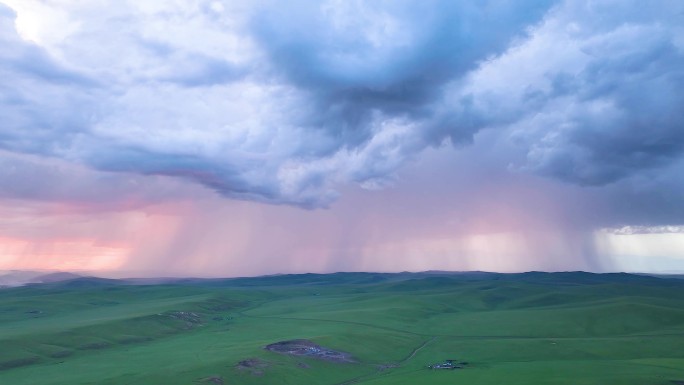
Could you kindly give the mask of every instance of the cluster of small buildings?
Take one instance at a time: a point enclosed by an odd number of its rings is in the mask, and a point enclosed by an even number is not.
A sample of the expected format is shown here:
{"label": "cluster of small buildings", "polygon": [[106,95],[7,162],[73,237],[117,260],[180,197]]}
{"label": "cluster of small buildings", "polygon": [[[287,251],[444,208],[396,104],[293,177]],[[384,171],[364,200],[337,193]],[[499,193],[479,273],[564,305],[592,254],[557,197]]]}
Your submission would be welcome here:
{"label": "cluster of small buildings", "polygon": [[308,354],[318,354],[322,352],[322,351],[320,348],[316,347],[307,347],[305,350],[307,355]]}
{"label": "cluster of small buildings", "polygon": [[468,364],[467,362],[456,362],[456,360],[446,360],[444,361],[445,362],[428,365],[429,370],[430,369],[461,369],[465,368]]}

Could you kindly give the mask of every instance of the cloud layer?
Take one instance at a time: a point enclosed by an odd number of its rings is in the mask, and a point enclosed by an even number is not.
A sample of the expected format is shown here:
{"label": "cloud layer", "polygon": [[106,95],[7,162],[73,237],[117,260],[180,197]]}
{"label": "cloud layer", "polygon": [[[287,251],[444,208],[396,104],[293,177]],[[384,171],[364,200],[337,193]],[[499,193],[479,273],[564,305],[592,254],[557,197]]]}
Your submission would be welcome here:
{"label": "cloud layer", "polygon": [[[95,3],[62,2],[58,5],[7,1],[19,14],[2,5],[0,26],[3,46],[1,57],[0,146],[6,151],[60,158],[100,170],[179,177],[204,185],[228,197],[313,207],[329,205],[338,195],[336,188],[352,181],[373,189],[391,183],[397,170],[427,147],[471,142],[474,134],[485,129],[499,130],[525,149],[527,156],[516,168],[583,185],[603,185],[671,164],[684,152],[684,59],[683,4],[674,0],[645,5],[632,1],[570,2],[533,1],[522,4],[505,0],[458,3],[434,0],[418,5],[409,1],[294,3],[284,8],[280,2],[264,1],[251,4],[209,2],[187,4],[99,2]],[[38,25],[47,18],[55,19],[52,29]]]}

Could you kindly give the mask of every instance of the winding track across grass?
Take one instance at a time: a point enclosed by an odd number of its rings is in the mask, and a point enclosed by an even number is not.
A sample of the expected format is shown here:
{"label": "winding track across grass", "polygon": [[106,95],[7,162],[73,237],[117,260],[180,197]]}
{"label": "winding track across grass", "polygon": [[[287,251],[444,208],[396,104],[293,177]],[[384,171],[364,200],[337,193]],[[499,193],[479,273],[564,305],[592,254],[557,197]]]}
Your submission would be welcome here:
{"label": "winding track across grass", "polygon": [[[410,354],[405,358],[398,363],[396,367],[398,367],[402,365],[411,359],[422,349],[437,338],[433,336],[433,337],[426,340],[419,346],[412,350]],[[384,369],[378,368],[376,372],[371,373],[360,376],[354,378],[341,383],[335,385],[349,385],[357,383],[360,381],[377,375],[384,371]]]}
{"label": "winding track across grass", "polygon": [[[271,316],[259,316],[246,314],[246,312],[260,307],[268,303],[277,301],[278,299],[265,301],[238,312],[236,313],[249,318],[272,319],[304,321],[321,322],[330,322],[354,325],[407,334],[418,336],[428,336],[428,335],[405,330],[392,328],[365,323],[360,322],[322,319],[304,318],[293,317]],[[410,360],[422,349],[437,338],[437,336],[429,336],[429,338],[424,341],[410,352],[409,355],[397,363],[397,368]],[[384,371],[379,367],[376,372],[367,374],[350,379],[335,385],[350,385],[376,375]]]}

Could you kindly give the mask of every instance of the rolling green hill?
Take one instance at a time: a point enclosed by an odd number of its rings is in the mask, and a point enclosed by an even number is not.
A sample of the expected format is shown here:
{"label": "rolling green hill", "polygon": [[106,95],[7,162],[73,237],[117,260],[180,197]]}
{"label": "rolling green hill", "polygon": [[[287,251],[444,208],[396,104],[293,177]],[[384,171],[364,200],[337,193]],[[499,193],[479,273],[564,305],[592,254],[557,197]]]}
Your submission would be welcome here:
{"label": "rolling green hill", "polygon": [[[506,274],[429,272],[392,274],[354,273],[285,275],[252,278],[200,280],[196,279],[166,280],[164,284],[144,284],[140,281],[83,278],[0,290],[0,384],[22,385],[101,384],[453,384],[598,384],[671,385],[684,380],[684,280],[624,274],[592,274],[583,272]],[[345,363],[271,352],[263,348],[277,341],[304,339],[323,347],[351,354],[355,362]],[[426,366],[449,359],[468,362],[462,370],[430,370]]]}

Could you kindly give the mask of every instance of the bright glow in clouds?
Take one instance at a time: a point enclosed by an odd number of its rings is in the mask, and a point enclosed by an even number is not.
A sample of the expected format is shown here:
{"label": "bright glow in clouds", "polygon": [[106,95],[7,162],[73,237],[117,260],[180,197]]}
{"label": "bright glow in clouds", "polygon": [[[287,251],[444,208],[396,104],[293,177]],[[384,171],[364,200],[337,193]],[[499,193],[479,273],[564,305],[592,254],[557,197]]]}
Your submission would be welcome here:
{"label": "bright glow in clouds", "polygon": [[121,267],[128,251],[125,247],[112,245],[98,245],[95,240],[66,240],[32,241],[17,239],[0,238],[0,270],[52,270],[82,272],[90,272],[97,271],[105,273],[109,273]]}
{"label": "bright glow in clouds", "polygon": [[684,233],[662,233],[640,234],[616,234],[604,231],[599,231],[596,236],[596,242],[599,253],[615,261],[621,270],[632,272],[654,271],[668,273],[684,273]]}
{"label": "bright glow in clouds", "polygon": [[527,270],[652,271],[684,270],[684,236],[675,230],[684,225],[684,5],[680,0],[646,3],[634,0],[428,1],[289,1],[228,1],[0,0],[0,269],[46,269],[91,270],[110,275],[171,275],[228,276],[291,272],[442,270],[523,271]]}

